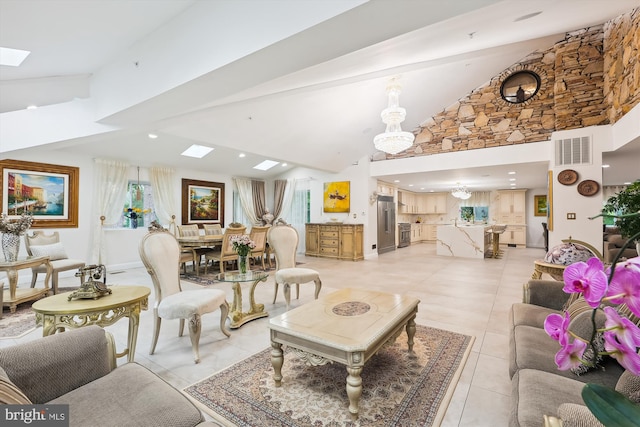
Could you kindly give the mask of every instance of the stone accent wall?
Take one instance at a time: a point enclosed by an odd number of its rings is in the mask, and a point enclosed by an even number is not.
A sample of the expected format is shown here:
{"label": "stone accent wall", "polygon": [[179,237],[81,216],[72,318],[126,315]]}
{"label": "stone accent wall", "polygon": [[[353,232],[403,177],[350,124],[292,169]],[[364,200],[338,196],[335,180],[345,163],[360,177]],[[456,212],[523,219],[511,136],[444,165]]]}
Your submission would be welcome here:
{"label": "stone accent wall", "polygon": [[640,102],[640,7],[631,12],[620,16],[606,23],[604,27],[604,44],[605,50],[604,67],[607,71],[604,76],[604,89],[607,105],[609,106],[608,117],[610,123],[614,123]]}
{"label": "stone accent wall", "polygon": [[[640,68],[638,47],[640,43],[640,8],[602,25],[567,33],[565,38],[546,50],[532,53],[465,97],[424,122],[419,129],[415,130],[416,139],[413,147],[395,155],[377,153],[373,160],[393,159],[549,140],[551,132],[613,123],[640,101]],[[525,103],[517,104],[508,103],[501,98],[500,91],[501,85],[505,78],[518,70],[531,70],[541,77],[541,88],[537,94]],[[605,47],[611,48],[605,56]]]}

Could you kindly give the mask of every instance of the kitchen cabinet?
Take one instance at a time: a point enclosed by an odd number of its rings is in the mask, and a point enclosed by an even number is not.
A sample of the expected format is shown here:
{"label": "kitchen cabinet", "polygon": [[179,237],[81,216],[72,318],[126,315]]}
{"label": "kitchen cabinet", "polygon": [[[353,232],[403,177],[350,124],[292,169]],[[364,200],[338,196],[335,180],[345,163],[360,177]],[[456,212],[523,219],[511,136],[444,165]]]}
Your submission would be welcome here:
{"label": "kitchen cabinet", "polygon": [[516,246],[517,247],[526,247],[526,190],[504,190],[498,192],[499,199],[498,202],[498,223],[508,225],[505,231],[500,237],[500,244]]}
{"label": "kitchen cabinet", "polygon": [[416,224],[411,224],[411,243],[417,243],[421,241],[422,239],[422,225],[418,223],[414,223]]}
{"label": "kitchen cabinet", "polygon": [[439,227],[435,224],[422,224],[422,240],[431,242],[431,241],[435,242],[437,239],[437,227]]}
{"label": "kitchen cabinet", "polygon": [[423,213],[428,214],[443,214],[447,213],[447,193],[429,193],[424,195],[424,205],[425,205]]}
{"label": "kitchen cabinet", "polygon": [[377,186],[377,192],[379,195],[383,195],[394,196],[394,192],[395,188],[390,184],[380,181],[378,181]]}
{"label": "kitchen cabinet", "polygon": [[508,225],[505,230],[500,236],[500,244],[513,245],[517,247],[526,247],[526,225]]}
{"label": "kitchen cabinet", "polygon": [[363,224],[330,224],[306,223],[305,239],[306,243],[305,248],[305,255],[350,260],[354,261],[364,259],[363,246]]}

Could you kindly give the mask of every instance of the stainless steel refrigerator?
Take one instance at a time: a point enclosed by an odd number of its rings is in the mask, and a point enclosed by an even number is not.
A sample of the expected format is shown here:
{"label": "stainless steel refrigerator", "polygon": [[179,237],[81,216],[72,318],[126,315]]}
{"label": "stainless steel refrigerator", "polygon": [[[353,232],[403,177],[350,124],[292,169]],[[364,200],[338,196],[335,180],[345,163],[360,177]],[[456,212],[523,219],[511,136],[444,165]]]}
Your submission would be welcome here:
{"label": "stainless steel refrigerator", "polygon": [[396,220],[396,206],[392,196],[385,196],[379,195],[377,201],[377,250],[379,254],[395,250],[396,246],[395,242],[396,234],[396,228],[395,224]]}

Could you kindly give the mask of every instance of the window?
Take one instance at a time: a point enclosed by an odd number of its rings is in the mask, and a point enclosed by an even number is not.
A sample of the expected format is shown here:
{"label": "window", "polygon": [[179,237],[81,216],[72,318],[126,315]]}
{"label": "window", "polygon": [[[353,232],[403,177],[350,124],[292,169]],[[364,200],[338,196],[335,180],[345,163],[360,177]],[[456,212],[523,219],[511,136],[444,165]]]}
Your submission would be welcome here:
{"label": "window", "polygon": [[[127,194],[121,218],[117,228],[134,228],[147,226],[151,222],[156,219],[153,202],[152,187],[149,183],[141,183],[137,181],[129,181]],[[134,222],[132,213],[135,213],[135,225]]]}
{"label": "window", "polygon": [[238,192],[234,190],[233,195],[233,222],[243,224],[246,226],[250,226],[251,224],[249,218],[245,215],[244,210],[242,207],[240,196]]}

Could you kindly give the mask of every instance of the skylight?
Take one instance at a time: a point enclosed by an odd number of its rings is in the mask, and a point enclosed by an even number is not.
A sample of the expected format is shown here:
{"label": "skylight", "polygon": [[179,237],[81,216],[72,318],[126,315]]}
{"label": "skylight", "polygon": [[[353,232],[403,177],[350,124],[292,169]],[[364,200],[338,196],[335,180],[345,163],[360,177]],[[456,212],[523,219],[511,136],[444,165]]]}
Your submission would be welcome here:
{"label": "skylight", "polygon": [[0,47],[0,65],[12,66],[16,67],[21,65],[21,64],[31,52],[23,50]]}
{"label": "skylight", "polygon": [[214,148],[195,144],[191,146],[188,149],[181,153],[181,155],[190,157],[201,158],[205,156],[213,150],[214,150]]}
{"label": "skylight", "polygon": [[280,163],[275,161],[270,160],[266,160],[253,167],[255,169],[266,171]]}

